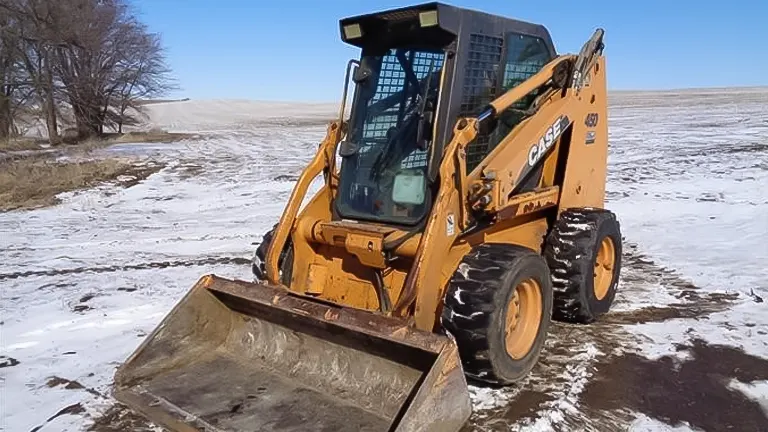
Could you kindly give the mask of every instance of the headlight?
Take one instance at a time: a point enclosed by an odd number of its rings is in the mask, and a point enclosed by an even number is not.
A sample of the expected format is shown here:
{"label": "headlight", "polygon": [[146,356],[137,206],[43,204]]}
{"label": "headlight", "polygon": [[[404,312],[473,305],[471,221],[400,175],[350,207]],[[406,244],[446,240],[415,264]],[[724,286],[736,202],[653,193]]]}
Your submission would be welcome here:
{"label": "headlight", "polygon": [[437,10],[428,11],[420,12],[419,15],[420,27],[429,27],[438,25],[438,14]]}
{"label": "headlight", "polygon": [[362,30],[360,24],[350,24],[343,27],[345,38],[350,39],[360,38],[362,35]]}

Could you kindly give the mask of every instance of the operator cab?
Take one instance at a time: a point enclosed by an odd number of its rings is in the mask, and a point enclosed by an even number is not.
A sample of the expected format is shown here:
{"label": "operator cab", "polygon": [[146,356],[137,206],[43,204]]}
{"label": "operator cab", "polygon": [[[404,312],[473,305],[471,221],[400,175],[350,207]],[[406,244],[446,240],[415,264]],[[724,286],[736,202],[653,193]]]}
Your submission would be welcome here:
{"label": "operator cab", "polygon": [[[334,211],[340,219],[365,220],[393,225],[412,226],[421,223],[430,211],[434,192],[433,185],[444,147],[452,137],[452,130],[458,117],[475,115],[497,96],[531,76],[556,55],[550,37],[545,27],[436,3],[426,4],[344,19],[339,22],[343,41],[362,49],[359,64],[353,74],[355,88],[346,137],[339,147],[341,162],[339,188],[334,204]],[[468,149],[468,171],[495,146],[492,134],[481,136]],[[499,129],[495,134],[500,140],[516,122],[503,114]]]}

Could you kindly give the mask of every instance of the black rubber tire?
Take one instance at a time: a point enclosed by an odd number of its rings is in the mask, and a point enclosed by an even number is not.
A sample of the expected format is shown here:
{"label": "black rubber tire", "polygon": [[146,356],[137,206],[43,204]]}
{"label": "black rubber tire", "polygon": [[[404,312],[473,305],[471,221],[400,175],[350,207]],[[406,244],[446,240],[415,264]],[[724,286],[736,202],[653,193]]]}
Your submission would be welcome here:
{"label": "black rubber tire", "polygon": [[[563,211],[547,238],[544,254],[552,274],[554,295],[553,319],[563,322],[587,324],[593,322],[609,311],[615,297],[620,275],[622,248],[622,239],[619,222],[613,212],[603,209],[577,208]],[[615,254],[612,280],[607,293],[601,300],[596,297],[594,289],[594,263],[601,243],[607,235],[613,240]]]}
{"label": "black rubber tire", "polygon": [[[263,235],[262,241],[257,248],[252,259],[252,272],[256,281],[266,281],[266,255],[277,227],[277,223],[273,228]],[[278,260],[278,264],[280,271],[280,279],[283,284],[290,283],[290,274],[293,264],[293,251],[291,239],[289,237]]]}
{"label": "black rubber tire", "polygon": [[[465,256],[451,280],[445,294],[441,320],[442,327],[455,338],[465,373],[469,377],[482,382],[505,385],[516,382],[529,373],[537,361],[549,328],[553,301],[549,270],[543,258],[534,251],[520,246],[497,244],[485,244],[476,247]],[[516,285],[529,278],[534,278],[541,288],[542,308],[542,318],[533,345],[527,354],[520,359],[514,359],[506,352],[505,329],[507,307]]]}

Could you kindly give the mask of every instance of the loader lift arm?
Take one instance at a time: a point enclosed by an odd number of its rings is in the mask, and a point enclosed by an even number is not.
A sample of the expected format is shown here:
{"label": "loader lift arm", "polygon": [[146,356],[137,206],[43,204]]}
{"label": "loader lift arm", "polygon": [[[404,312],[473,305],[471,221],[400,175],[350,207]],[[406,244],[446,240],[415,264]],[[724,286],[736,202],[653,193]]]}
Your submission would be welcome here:
{"label": "loader lift arm", "polygon": [[[536,165],[544,162],[546,154],[558,147],[555,143],[568,129],[573,129],[575,121],[586,113],[585,106],[596,100],[585,101],[579,96],[580,90],[572,85],[590,81],[595,73],[604,73],[604,59],[598,55],[602,48],[602,29],[598,29],[586,44],[579,56],[567,55],[559,56],[546,65],[536,74],[491,102],[477,118],[463,118],[458,120],[454,130],[454,138],[446,148],[440,170],[441,188],[421,245],[402,292],[394,308],[394,316],[406,316],[409,307],[415,301],[415,320],[417,328],[428,329],[435,321],[443,291],[417,290],[417,286],[440,286],[443,275],[422,270],[441,266],[442,255],[435,250],[446,250],[459,239],[473,233],[477,217],[490,215],[495,220],[509,220],[558,206],[563,209],[562,189],[567,188],[577,196],[584,185],[565,182],[563,186],[554,185],[521,195],[516,193],[516,188]],[[465,176],[466,148],[479,134],[493,128],[499,114],[535,90],[544,88],[535,116],[524,119],[473,171]],[[521,151],[518,144],[521,136],[541,137],[540,141],[532,144],[529,151]],[[453,215],[459,215],[458,230],[449,235],[442,226]],[[583,65],[580,81],[571,80],[575,65]],[[606,157],[601,147],[587,150],[597,153],[597,159]],[[533,237],[544,235],[546,227],[538,227]],[[593,204],[602,206],[602,194],[596,194],[600,197]],[[455,180],[461,185],[453,189],[451,182]]]}
{"label": "loader lift arm", "polygon": [[[545,66],[535,75],[492,101],[477,118],[476,135],[464,139],[473,140],[478,133],[487,132],[495,127],[499,114],[513,107],[515,103],[535,90],[543,90],[525,113],[525,117],[515,129],[489,154],[484,163],[467,176],[461,188],[470,190],[462,207],[473,210],[462,213],[467,215],[479,210],[490,213],[497,213],[507,210],[519,215],[520,196],[509,202],[519,191],[518,187],[535,168],[544,162],[546,154],[555,149],[555,143],[584,111],[583,103],[578,96],[582,87],[599,68],[600,58],[603,48],[602,38],[604,33],[603,29],[597,29],[578,55],[564,55],[558,57]],[[519,146],[505,144],[513,141],[520,136],[530,136],[543,137],[544,147],[538,143],[523,155],[528,159],[525,163],[515,159],[520,159]],[[524,198],[531,201],[552,195],[557,187],[552,187],[535,194],[526,194]],[[508,171],[506,179],[496,175],[504,170]],[[509,166],[520,167],[517,171],[508,170]],[[557,199],[547,199],[553,205],[557,205]],[[557,101],[552,98],[559,93],[561,97]],[[463,225],[467,225],[470,221],[463,219]],[[506,180],[507,187],[501,186]]]}

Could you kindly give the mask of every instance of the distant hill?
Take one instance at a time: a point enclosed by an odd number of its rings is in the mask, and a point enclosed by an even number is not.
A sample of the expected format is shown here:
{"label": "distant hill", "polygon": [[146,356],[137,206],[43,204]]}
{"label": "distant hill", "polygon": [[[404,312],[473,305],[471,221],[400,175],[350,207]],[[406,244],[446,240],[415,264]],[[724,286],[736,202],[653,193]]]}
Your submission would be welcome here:
{"label": "distant hill", "polygon": [[190,100],[190,98],[184,98],[182,99],[161,99],[143,100],[138,103],[141,105],[148,105],[164,103],[179,102],[185,102]]}

